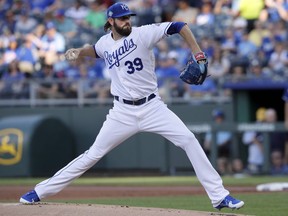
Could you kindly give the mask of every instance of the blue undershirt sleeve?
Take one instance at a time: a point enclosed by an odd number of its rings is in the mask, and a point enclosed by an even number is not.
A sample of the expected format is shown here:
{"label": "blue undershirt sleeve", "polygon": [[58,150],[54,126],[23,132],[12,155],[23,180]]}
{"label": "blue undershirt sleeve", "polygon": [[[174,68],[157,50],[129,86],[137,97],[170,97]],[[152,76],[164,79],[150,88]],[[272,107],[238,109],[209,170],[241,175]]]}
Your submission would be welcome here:
{"label": "blue undershirt sleeve", "polygon": [[93,46],[96,58],[100,58],[100,57],[97,53],[95,47],[96,46]]}
{"label": "blue undershirt sleeve", "polygon": [[170,35],[175,34],[180,32],[184,25],[186,25],[186,23],[182,22],[172,22],[172,23],[169,27],[167,31],[167,34]]}

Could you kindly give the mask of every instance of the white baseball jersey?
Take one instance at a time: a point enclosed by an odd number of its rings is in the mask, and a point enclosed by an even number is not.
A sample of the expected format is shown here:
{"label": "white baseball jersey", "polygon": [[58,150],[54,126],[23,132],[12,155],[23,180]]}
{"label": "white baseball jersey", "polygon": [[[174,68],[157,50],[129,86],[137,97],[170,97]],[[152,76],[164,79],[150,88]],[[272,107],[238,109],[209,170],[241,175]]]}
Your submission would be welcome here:
{"label": "white baseball jersey", "polygon": [[133,27],[131,33],[128,37],[124,37],[116,41],[112,37],[111,33],[101,37],[94,47],[99,57],[104,58],[107,66],[108,66],[112,82],[111,83],[111,91],[112,95],[131,100],[139,99],[145,97],[158,90],[157,87],[157,80],[155,72],[155,60],[153,50],[154,45],[160,40],[167,36],[166,31],[172,23],[164,22],[166,23],[146,25],[139,27]]}

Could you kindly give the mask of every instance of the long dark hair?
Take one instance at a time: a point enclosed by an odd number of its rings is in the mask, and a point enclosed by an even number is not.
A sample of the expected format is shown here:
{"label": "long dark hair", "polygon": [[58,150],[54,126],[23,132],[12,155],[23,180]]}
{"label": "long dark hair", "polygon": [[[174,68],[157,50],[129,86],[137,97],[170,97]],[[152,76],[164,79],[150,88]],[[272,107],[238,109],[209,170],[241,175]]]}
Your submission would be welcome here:
{"label": "long dark hair", "polygon": [[104,26],[104,31],[106,32],[111,29],[112,25],[111,27],[111,24],[107,21]]}

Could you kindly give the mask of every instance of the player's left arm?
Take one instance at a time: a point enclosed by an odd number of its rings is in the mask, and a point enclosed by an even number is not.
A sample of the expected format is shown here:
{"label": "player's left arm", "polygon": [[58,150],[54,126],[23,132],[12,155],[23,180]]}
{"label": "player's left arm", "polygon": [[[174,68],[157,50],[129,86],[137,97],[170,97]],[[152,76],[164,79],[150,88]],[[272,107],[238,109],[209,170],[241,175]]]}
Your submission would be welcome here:
{"label": "player's left arm", "polygon": [[202,52],[202,51],[199,46],[194,36],[194,35],[190,29],[187,24],[183,26],[179,33],[186,42],[190,48],[193,54],[196,55],[198,53]]}
{"label": "player's left arm", "polygon": [[166,34],[170,34],[179,33],[181,36],[189,46],[191,50],[192,54],[192,55],[188,60],[186,66],[182,72],[181,71],[180,77],[183,81],[189,84],[202,85],[205,80],[207,76],[208,66],[208,61],[207,56],[200,48],[194,36],[194,35],[186,23],[180,22],[173,22],[169,27]]}
{"label": "player's left arm", "polygon": [[194,36],[194,35],[186,23],[182,22],[172,22],[167,31],[167,34],[170,35],[177,33],[179,33],[181,36],[183,38],[190,48],[198,63],[202,61],[206,62],[207,61],[206,56],[202,51],[197,42]]}

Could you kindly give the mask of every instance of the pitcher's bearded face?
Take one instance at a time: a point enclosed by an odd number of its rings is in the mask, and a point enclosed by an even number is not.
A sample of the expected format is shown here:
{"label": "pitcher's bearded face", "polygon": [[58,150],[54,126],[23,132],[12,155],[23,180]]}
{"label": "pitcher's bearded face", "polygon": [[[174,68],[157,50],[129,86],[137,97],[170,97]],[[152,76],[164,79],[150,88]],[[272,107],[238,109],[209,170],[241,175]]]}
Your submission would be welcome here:
{"label": "pitcher's bearded face", "polygon": [[[116,18],[114,24],[113,22],[113,26],[117,33],[123,36],[126,36],[130,35],[130,34],[132,30],[130,19],[130,16],[123,16],[125,17]],[[117,22],[118,20],[120,24],[117,24]]]}

